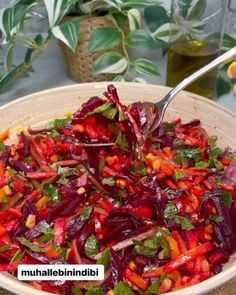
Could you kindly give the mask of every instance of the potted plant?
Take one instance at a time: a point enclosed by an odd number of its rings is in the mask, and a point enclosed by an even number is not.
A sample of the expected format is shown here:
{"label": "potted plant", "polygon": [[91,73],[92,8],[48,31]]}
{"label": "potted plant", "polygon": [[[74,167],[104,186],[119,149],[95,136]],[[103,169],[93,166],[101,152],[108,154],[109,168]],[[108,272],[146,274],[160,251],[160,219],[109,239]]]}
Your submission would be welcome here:
{"label": "potted plant", "polygon": [[[150,76],[159,74],[157,67],[145,54],[142,50],[162,48],[163,52],[167,49],[166,43],[161,40],[162,30],[158,30],[158,34],[152,34],[156,29],[169,21],[166,10],[159,5],[159,0],[94,0],[90,1],[84,0],[18,0],[12,5],[0,10],[0,30],[2,34],[2,44],[6,51],[4,62],[6,72],[0,81],[0,90],[32,70],[33,62],[49,45],[54,39],[58,39],[65,57],[68,57],[71,62],[67,62],[70,76],[76,81],[107,80],[111,78],[122,81],[140,81],[139,74]],[[33,37],[27,33],[26,27],[28,23],[39,17],[48,20],[48,31],[45,36],[41,31]],[[26,47],[26,53],[22,63],[14,66],[14,51],[19,44]],[[130,57],[129,48],[141,49],[140,56],[134,58]],[[141,13],[144,9],[145,22],[150,30],[144,30],[141,21]],[[76,76],[79,70],[84,71]]]}

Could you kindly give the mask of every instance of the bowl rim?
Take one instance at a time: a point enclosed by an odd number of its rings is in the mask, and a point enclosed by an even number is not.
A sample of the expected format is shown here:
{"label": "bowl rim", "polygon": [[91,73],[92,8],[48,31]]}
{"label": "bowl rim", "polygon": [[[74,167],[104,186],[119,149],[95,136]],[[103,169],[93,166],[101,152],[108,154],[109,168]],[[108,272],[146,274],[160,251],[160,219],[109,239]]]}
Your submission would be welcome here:
{"label": "bowl rim", "polygon": [[[62,90],[68,90],[68,94],[69,96],[69,91],[78,88],[78,91],[81,87],[94,88],[100,90],[105,90],[108,84],[114,84],[119,90],[119,87],[130,88],[136,87],[145,88],[161,88],[165,90],[171,90],[171,88],[166,86],[161,85],[149,84],[142,84],[131,82],[90,82],[86,83],[74,84],[51,88],[44,90],[25,95],[14,100],[10,102],[4,104],[0,106],[0,112],[1,112],[17,103],[21,103],[28,100],[32,99],[36,96],[41,96]],[[212,290],[224,284],[231,279],[236,276],[236,264],[235,264],[215,275],[195,285],[191,286],[178,290],[166,293],[172,295],[190,295],[199,294],[203,294]],[[25,295],[44,295],[55,294],[44,291],[39,290],[35,288],[30,285],[25,283],[18,280],[13,276],[8,273],[4,272],[0,272],[0,287],[20,295],[24,294]],[[179,95],[182,93],[188,94],[188,99],[195,100],[199,100],[207,105],[209,104],[219,109],[236,119],[236,113],[235,113],[211,100],[203,97],[202,96],[185,91],[181,91]],[[101,96],[102,92],[98,95]]]}

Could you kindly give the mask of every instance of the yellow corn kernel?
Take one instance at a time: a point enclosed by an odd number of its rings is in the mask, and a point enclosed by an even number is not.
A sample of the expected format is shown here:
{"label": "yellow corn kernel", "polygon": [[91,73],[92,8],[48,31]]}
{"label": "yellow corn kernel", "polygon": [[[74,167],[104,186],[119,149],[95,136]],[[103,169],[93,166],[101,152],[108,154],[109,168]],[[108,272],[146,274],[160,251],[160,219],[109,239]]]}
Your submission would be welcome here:
{"label": "yellow corn kernel", "polygon": [[85,193],[86,191],[84,187],[80,187],[77,191],[78,194],[81,195]]}
{"label": "yellow corn kernel", "polygon": [[126,185],[126,181],[122,179],[117,179],[116,182],[116,186],[121,189],[125,189]]}
{"label": "yellow corn kernel", "polygon": [[25,131],[24,130],[23,126],[18,126],[16,129],[18,136],[21,132]]}
{"label": "yellow corn kernel", "polygon": [[42,196],[36,203],[35,205],[38,209],[43,207],[50,199],[50,197],[46,196]]}
{"label": "yellow corn kernel", "polygon": [[152,164],[152,168],[157,170],[158,169],[159,169],[161,165],[161,161],[159,159],[155,159]]}
{"label": "yellow corn kernel", "polygon": [[106,295],[116,295],[116,293],[112,290],[108,290],[110,291],[107,291]]}
{"label": "yellow corn kernel", "polygon": [[6,196],[4,192],[3,188],[0,188],[0,203],[4,202]]}
{"label": "yellow corn kernel", "polygon": [[71,118],[72,116],[72,112],[68,111],[66,113],[65,111],[65,115],[67,118]]}
{"label": "yellow corn kernel", "polygon": [[4,172],[4,176],[7,178],[11,176],[11,174],[9,170],[7,170]]}
{"label": "yellow corn kernel", "polygon": [[136,263],[135,265],[134,261],[130,261],[128,265],[129,269],[135,271],[136,269]]}
{"label": "yellow corn kernel", "polygon": [[9,134],[9,129],[6,129],[0,133],[0,142],[2,142],[6,139],[8,138]]}
{"label": "yellow corn kernel", "polygon": [[147,167],[146,171],[149,175],[150,174],[152,173],[152,169],[149,167]]}
{"label": "yellow corn kernel", "polygon": [[208,233],[213,233],[214,229],[213,231],[213,225],[211,224],[209,224],[205,226],[205,231]]}
{"label": "yellow corn kernel", "polygon": [[57,162],[58,160],[58,155],[56,154],[52,155],[50,158],[50,162],[53,163]]}
{"label": "yellow corn kernel", "polygon": [[163,259],[165,258],[165,252],[166,251],[162,250],[158,253],[158,259],[162,260]]}
{"label": "yellow corn kernel", "polygon": [[12,195],[12,191],[10,187],[8,185],[4,185],[6,186],[3,186],[3,190],[6,196],[11,196]]}
{"label": "yellow corn kernel", "polygon": [[77,124],[73,125],[73,130],[74,132],[83,133],[85,130],[84,126],[80,124]]}
{"label": "yellow corn kernel", "polygon": [[36,216],[32,214],[29,214],[26,221],[25,226],[28,228],[33,228],[35,226],[36,222]]}
{"label": "yellow corn kernel", "polygon": [[164,293],[165,293],[170,290],[172,286],[172,282],[171,279],[167,278],[166,278],[161,282],[160,287],[160,289],[159,290],[161,294]]}
{"label": "yellow corn kernel", "polygon": [[148,153],[146,156],[146,160],[154,161],[155,160],[155,156],[151,153]]}

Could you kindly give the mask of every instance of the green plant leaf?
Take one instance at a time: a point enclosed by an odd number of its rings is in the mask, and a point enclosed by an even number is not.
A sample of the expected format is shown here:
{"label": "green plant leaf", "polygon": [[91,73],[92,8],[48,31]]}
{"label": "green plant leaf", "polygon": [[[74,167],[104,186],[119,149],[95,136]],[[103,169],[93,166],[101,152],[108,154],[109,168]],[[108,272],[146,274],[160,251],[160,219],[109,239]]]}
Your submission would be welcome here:
{"label": "green plant leaf", "polygon": [[207,1],[205,0],[192,0],[187,11],[186,19],[191,20],[197,20],[201,18],[201,17],[204,13],[206,9],[207,5]]}
{"label": "green plant leaf", "polygon": [[143,8],[147,6],[159,5],[162,2],[159,0],[123,0],[122,8],[133,7],[138,7]]}
{"label": "green plant leaf", "polygon": [[133,48],[144,50],[155,49],[159,48],[159,45],[143,30],[139,29],[128,33],[127,40],[127,46]]}
{"label": "green plant leaf", "polygon": [[88,52],[90,55],[97,51],[101,49],[107,49],[112,48],[120,44],[121,42],[121,33],[115,28],[107,27],[105,28],[98,28],[93,31],[90,35],[88,48]]}
{"label": "green plant leaf", "polygon": [[232,194],[229,192],[225,191],[221,193],[221,196],[223,200],[230,209],[231,206],[233,201]]}
{"label": "green plant leaf", "polygon": [[181,33],[178,25],[171,23],[165,23],[154,32],[153,31],[152,35],[155,39],[159,39],[163,41],[168,42],[169,42],[171,38],[172,43],[173,42],[175,41],[180,37]]}
{"label": "green plant leaf", "polygon": [[124,77],[121,75],[117,75],[113,80],[113,81],[120,82],[125,82],[126,81]]}
{"label": "green plant leaf", "polygon": [[82,4],[80,6],[81,11],[85,14],[90,14],[97,10],[104,10],[108,8],[109,7],[107,3],[103,0],[91,0],[93,1],[89,1]]}
{"label": "green plant leaf", "polygon": [[100,264],[104,265],[105,270],[107,268],[109,263],[109,258],[110,250],[109,248],[104,251],[102,253],[100,257],[97,261],[96,264]]}
{"label": "green plant leaf", "polygon": [[153,32],[155,31],[162,25],[169,22],[170,21],[170,17],[167,14],[167,13],[166,9],[161,6],[153,6],[149,7],[146,7],[144,10],[144,18],[147,25],[151,32]]}
{"label": "green plant leaf", "polygon": [[176,216],[175,219],[175,221],[181,225],[182,230],[189,230],[194,229],[194,227],[190,220],[191,219],[186,218],[188,217]]}
{"label": "green plant leaf", "polygon": [[81,290],[78,286],[73,285],[71,289],[72,293],[72,295],[83,295],[82,291]]}
{"label": "green plant leaf", "polygon": [[114,186],[115,182],[113,177],[106,177],[108,178],[104,178],[103,177],[102,182],[103,185]]}
{"label": "green plant leaf", "polygon": [[[42,35],[40,34],[38,34],[35,38],[34,40],[37,47],[38,48],[36,49],[41,49],[43,44],[44,44],[44,40]],[[30,62],[32,54],[35,50],[36,48],[29,48],[26,52],[25,58],[25,62],[28,63]]]}
{"label": "green plant leaf", "polygon": [[93,70],[93,74],[110,73],[118,74],[123,72],[127,67],[128,63],[127,59],[119,53],[117,52],[107,52],[102,55],[95,61]]}
{"label": "green plant leaf", "polygon": [[27,73],[31,71],[32,67],[33,66],[29,63],[25,63],[25,62],[17,66],[9,72],[6,75],[1,78],[0,83],[0,92],[10,84],[14,81],[21,77]]}
{"label": "green plant leaf", "polygon": [[141,26],[141,16],[139,10],[138,10],[134,8],[133,8],[128,11],[128,15],[129,27],[130,31],[134,31],[140,28]]}
{"label": "green plant leaf", "polygon": [[80,219],[83,221],[89,219],[92,212],[92,208],[91,206],[88,206],[84,207],[84,208],[80,216]]}
{"label": "green plant leaf", "polygon": [[47,1],[49,0],[44,0],[44,3],[46,7],[48,16],[49,23],[51,28],[58,24],[71,8],[76,4],[76,0],[53,0]]}
{"label": "green plant leaf", "polygon": [[236,39],[235,39],[229,35],[228,34],[224,34],[222,43],[222,47],[226,49],[229,49],[235,46],[236,46]]}
{"label": "green plant leaf", "polygon": [[16,5],[5,9],[2,13],[2,22],[4,30],[3,31],[6,35],[10,35],[11,36],[13,32],[13,28],[14,28],[19,24],[23,13],[22,8],[18,7]]}
{"label": "green plant leaf", "polygon": [[10,71],[11,67],[12,67],[13,59],[13,50],[15,46],[15,44],[13,44],[9,46],[7,50],[6,55],[4,62],[4,66],[6,70],[6,71]]}
{"label": "green plant leaf", "polygon": [[70,22],[65,22],[60,25],[53,27],[52,30],[53,35],[58,39],[59,39],[64,43],[70,48],[71,48],[74,52],[77,46],[77,41],[79,29],[80,25],[79,26],[79,21],[68,21]]}
{"label": "green plant leaf", "polygon": [[139,57],[141,58],[137,58],[133,61],[133,65],[136,71],[137,72],[144,75],[149,76],[158,75],[160,74],[156,66],[152,61],[147,58],[143,57]]}
{"label": "green plant leaf", "polygon": [[231,88],[231,84],[229,80],[227,80],[223,77],[219,75],[217,78],[216,87],[216,96],[219,97],[230,92]]}

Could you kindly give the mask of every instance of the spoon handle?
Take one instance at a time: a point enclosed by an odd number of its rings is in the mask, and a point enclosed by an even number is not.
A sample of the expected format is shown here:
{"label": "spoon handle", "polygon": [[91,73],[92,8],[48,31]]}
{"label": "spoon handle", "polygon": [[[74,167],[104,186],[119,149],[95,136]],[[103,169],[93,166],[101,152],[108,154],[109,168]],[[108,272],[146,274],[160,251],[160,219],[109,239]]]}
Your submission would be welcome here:
{"label": "spoon handle", "polygon": [[177,94],[186,87],[197,79],[223,62],[235,55],[236,55],[236,46],[231,49],[225,53],[221,55],[208,64],[203,67],[192,74],[183,80],[164,97],[163,99],[156,103],[156,104],[160,111],[160,118],[154,124],[151,129],[154,130],[159,124],[162,120],[166,109],[169,104],[175,95]]}

